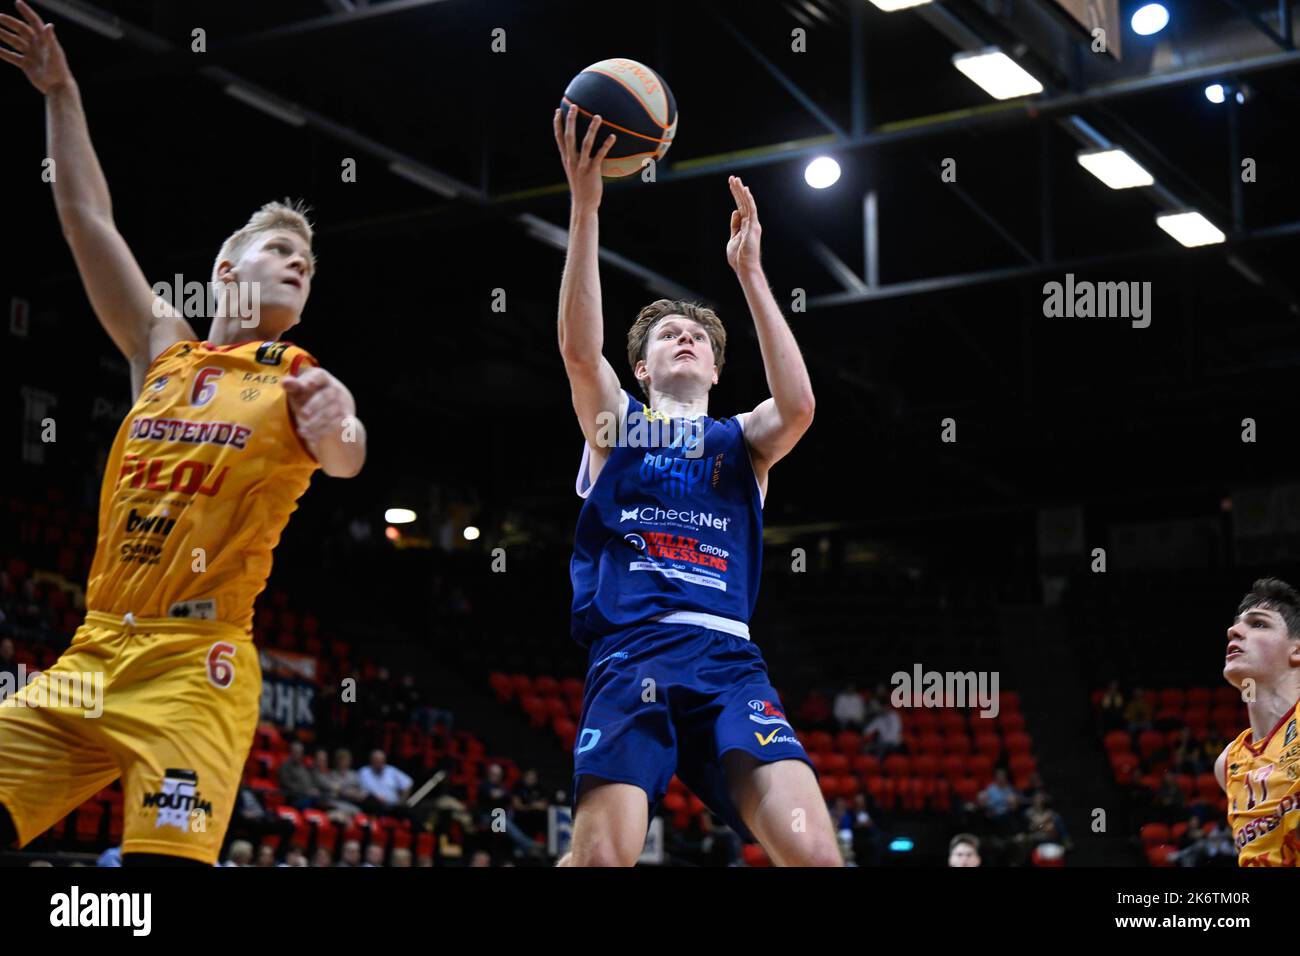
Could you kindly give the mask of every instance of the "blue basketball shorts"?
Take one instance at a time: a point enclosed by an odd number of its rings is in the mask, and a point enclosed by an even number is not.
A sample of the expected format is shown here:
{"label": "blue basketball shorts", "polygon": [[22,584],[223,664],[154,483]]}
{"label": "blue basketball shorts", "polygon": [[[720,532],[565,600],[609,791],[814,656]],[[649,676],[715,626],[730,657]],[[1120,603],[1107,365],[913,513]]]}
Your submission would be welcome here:
{"label": "blue basketball shorts", "polygon": [[755,842],[730,798],[722,763],[723,754],[739,748],[764,763],[796,758],[813,767],[787,719],[759,649],[743,637],[696,625],[650,622],[601,637],[592,644],[575,753],[574,785],[571,798],[575,811],[582,776],[589,775],[637,786],[647,792],[652,819],[674,773],[746,842]]}

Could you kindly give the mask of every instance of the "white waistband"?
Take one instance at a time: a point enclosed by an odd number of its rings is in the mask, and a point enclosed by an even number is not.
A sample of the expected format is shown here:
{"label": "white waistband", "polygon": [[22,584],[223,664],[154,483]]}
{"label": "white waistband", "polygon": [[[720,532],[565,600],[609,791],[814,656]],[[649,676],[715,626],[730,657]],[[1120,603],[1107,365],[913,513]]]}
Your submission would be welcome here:
{"label": "white waistband", "polygon": [[722,631],[750,641],[749,629],[746,623],[716,615],[700,612],[682,610],[662,613],[652,619],[659,622],[689,624]]}

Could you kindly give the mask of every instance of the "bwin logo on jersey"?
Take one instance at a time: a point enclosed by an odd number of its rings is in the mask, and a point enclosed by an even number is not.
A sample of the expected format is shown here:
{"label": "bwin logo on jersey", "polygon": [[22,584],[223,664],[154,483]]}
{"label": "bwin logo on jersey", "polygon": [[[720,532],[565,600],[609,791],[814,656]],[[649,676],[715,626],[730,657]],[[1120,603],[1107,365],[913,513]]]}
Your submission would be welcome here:
{"label": "bwin logo on jersey", "polygon": [[752,721],[765,725],[780,725],[790,727],[783,712],[770,701],[754,699],[748,702],[748,705],[753,712],[748,715]]}
{"label": "bwin logo on jersey", "polygon": [[212,803],[201,798],[197,791],[197,772],[185,769],[166,769],[160,791],[144,794],[143,807],[157,809],[156,828],[171,825],[188,833],[191,812],[197,810],[210,817],[213,812]]}

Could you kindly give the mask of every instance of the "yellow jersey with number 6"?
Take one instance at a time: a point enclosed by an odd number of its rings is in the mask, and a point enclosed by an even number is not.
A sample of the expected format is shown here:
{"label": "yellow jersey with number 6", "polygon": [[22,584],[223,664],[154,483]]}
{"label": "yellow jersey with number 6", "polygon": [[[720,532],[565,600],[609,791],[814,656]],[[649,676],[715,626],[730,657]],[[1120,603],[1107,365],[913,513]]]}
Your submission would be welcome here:
{"label": "yellow jersey with number 6", "polygon": [[189,618],[222,621],[251,633],[254,600],[270,575],[273,548],[318,464],[296,432],[282,380],[317,362],[304,350],[284,341],[256,341],[224,346],[183,340],[161,353],[147,371],[143,388],[117,435],[104,472],[99,511],[98,544],[90,574],[86,598],[88,610],[137,618]]}
{"label": "yellow jersey with number 6", "polygon": [[1300,706],[1298,702],[1259,744],[1251,743],[1252,731],[1248,728],[1228,746],[1225,764],[1226,789],[1228,800],[1228,822],[1233,832],[1240,866],[1300,866],[1300,835],[1296,832],[1300,818],[1300,739],[1297,728]]}

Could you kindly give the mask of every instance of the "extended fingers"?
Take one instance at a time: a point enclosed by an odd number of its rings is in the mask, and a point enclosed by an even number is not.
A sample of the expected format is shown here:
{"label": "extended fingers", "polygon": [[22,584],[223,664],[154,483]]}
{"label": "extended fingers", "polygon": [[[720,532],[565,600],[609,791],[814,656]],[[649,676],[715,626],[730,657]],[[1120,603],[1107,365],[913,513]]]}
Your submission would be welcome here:
{"label": "extended fingers", "polygon": [[592,154],[592,147],[595,141],[595,136],[598,128],[602,120],[599,115],[595,115],[590,122],[582,144],[582,150],[580,158],[585,161],[591,158]]}
{"label": "extended fingers", "polygon": [[23,0],[17,0],[16,6],[23,18],[34,28],[38,29],[43,28],[45,24],[36,12]]}
{"label": "extended fingers", "polygon": [[22,36],[0,27],[0,40],[6,43],[21,53],[27,53],[30,45],[28,40]]}
{"label": "extended fingers", "polygon": [[30,42],[35,36],[35,32],[31,26],[26,23],[11,16],[0,14],[0,25],[8,29],[22,37],[25,42]]}

